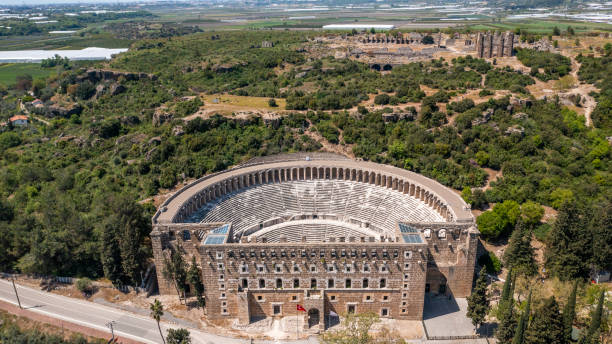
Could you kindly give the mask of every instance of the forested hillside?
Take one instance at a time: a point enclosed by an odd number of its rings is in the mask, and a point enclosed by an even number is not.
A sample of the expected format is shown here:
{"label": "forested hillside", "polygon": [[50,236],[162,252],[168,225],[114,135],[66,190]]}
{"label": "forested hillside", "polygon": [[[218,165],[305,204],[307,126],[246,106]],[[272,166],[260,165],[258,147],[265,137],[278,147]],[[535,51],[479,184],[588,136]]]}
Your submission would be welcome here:
{"label": "forested hillside", "polygon": [[[474,207],[486,209],[489,204],[510,201],[523,204],[529,201],[559,209],[568,202],[587,208],[595,206],[606,209],[611,199],[610,145],[606,137],[612,135],[607,92],[602,92],[594,119],[597,128],[587,128],[583,117],[554,101],[515,102],[530,97],[524,86],[534,83],[533,77],[471,57],[410,63],[383,75],[356,61],[312,56],[303,48],[315,32],[240,32],[204,33],[169,39],[143,40],[103,67],[118,71],[150,73],[151,77],[120,76],[111,80],[95,80],[84,77],[84,71],[71,65],[59,66],[56,74],[44,82],[21,83],[2,91],[0,114],[4,119],[16,113],[17,103],[30,89],[47,105],[77,103],[82,111],[63,114],[40,111],[35,114],[51,123],[33,122],[26,128],[6,128],[0,135],[0,242],[0,269],[74,276],[107,277],[117,284],[139,284],[140,272],[150,254],[150,218],[156,208],[147,199],[188,179],[222,170],[254,156],[321,149],[323,143],[347,147],[356,157],[393,165],[421,173],[460,191]],[[266,123],[259,117],[242,118],[216,115],[203,119],[182,120],[208,105],[198,97],[200,93],[214,94],[225,92],[245,96],[286,98],[288,114],[275,121]],[[406,104],[405,113],[418,112],[407,103],[419,103],[419,114],[389,121],[383,118],[392,108],[370,111],[361,103],[377,94],[377,104]],[[610,67],[610,56],[583,61],[582,78],[604,83],[610,78],[605,74],[595,75],[595,71]],[[484,77],[485,88],[480,94],[492,94],[494,90],[507,90],[514,95],[475,104],[471,99],[455,100],[470,90],[479,90]],[[484,189],[489,171],[500,175]],[[319,133],[326,142],[316,142],[309,133]],[[260,48],[263,40],[274,42],[274,48]],[[427,97],[422,87],[436,90]],[[502,231],[490,237],[510,234]]]}

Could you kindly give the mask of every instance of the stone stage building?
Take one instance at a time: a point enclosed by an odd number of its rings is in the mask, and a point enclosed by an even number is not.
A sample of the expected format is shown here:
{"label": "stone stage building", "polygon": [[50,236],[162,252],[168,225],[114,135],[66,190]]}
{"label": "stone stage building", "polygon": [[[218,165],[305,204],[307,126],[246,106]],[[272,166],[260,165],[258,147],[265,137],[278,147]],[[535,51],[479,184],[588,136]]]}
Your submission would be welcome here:
{"label": "stone stage building", "polygon": [[[425,292],[466,298],[471,291],[479,233],[469,208],[457,193],[428,178],[400,168],[363,161],[355,161],[338,155],[322,153],[304,154],[300,153],[257,158],[229,170],[206,176],[179,190],[163,204],[153,218],[152,241],[160,294],[175,294],[174,286],[162,276],[163,261],[173,254],[182,254],[189,263],[194,255],[202,272],[206,302],[205,311],[209,320],[221,322],[225,319],[237,318],[240,324],[247,324],[257,318],[302,314],[306,317],[305,326],[324,330],[330,311],[337,314],[372,311],[383,317],[411,320],[422,320]],[[297,311],[299,303],[307,312]]]}
{"label": "stone stage building", "polygon": [[496,32],[494,33],[488,32],[484,33],[478,32],[475,46],[477,54],[477,57],[481,58],[504,57],[509,57],[513,56],[514,45],[515,41],[514,33],[510,31],[503,33]]}

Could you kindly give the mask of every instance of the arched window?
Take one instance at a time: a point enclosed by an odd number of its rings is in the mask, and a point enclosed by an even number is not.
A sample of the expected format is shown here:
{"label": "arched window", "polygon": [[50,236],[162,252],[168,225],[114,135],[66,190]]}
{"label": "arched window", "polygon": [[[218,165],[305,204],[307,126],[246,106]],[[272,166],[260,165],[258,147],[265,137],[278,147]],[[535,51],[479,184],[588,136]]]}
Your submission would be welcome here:
{"label": "arched window", "polygon": [[311,283],[310,287],[312,288],[316,288],[317,286],[317,280],[313,278],[311,279]]}
{"label": "arched window", "polygon": [[329,280],[328,278],[328,288],[334,288],[334,279],[330,278]]}
{"label": "arched window", "polygon": [[362,288],[368,288],[369,286],[369,280],[366,278],[364,278],[362,284]]}
{"label": "arched window", "polygon": [[438,233],[438,237],[441,238],[446,238],[446,229],[440,229]]}
{"label": "arched window", "polygon": [[265,288],[265,280],[263,279],[259,279],[259,288]]}
{"label": "arched window", "polygon": [[351,288],[351,283],[352,285],[351,279],[346,279],[345,284],[345,288]]}
{"label": "arched window", "polygon": [[276,280],[276,288],[282,288],[282,279],[278,278]]}

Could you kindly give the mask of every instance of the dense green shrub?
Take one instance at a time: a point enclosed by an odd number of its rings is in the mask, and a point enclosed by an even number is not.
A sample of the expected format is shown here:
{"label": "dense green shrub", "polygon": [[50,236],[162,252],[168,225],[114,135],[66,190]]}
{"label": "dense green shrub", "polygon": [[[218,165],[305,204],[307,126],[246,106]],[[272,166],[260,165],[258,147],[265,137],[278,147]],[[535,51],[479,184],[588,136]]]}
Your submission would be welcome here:
{"label": "dense green shrub", "polygon": [[490,274],[497,274],[501,272],[502,264],[501,260],[492,252],[487,252],[479,257],[477,262],[479,266],[482,266],[486,268],[486,272]]}
{"label": "dense green shrub", "polygon": [[508,89],[514,91],[522,91],[522,88],[529,85],[536,83],[530,76],[521,74],[514,71],[508,67],[505,69],[492,69],[486,73],[485,86],[490,88],[497,89]]}
{"label": "dense green shrub", "polygon": [[[532,68],[532,75],[543,81],[557,79],[568,74],[571,70],[571,61],[569,58],[562,55],[545,51],[538,51],[533,49],[521,48],[517,48],[517,59],[522,62],[526,66]],[[543,73],[539,73],[539,69],[543,69]]]}
{"label": "dense green shrub", "polygon": [[477,223],[480,231],[485,238],[494,239],[503,234],[507,233],[513,229],[520,214],[520,209],[519,204],[514,201],[508,200],[494,206],[493,210],[487,211],[481,214],[477,219]]}
{"label": "dense green shrub", "polygon": [[383,94],[376,95],[375,100],[374,98],[374,103],[378,105],[384,105],[389,104],[390,98],[388,94],[383,93]]}

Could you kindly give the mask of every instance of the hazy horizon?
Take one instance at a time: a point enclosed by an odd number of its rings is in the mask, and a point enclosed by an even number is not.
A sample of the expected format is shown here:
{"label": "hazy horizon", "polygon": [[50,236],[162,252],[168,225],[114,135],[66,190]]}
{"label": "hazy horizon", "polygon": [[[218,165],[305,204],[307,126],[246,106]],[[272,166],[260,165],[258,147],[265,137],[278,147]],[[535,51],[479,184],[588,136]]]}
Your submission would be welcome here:
{"label": "hazy horizon", "polygon": [[61,4],[94,4],[99,3],[108,4],[145,2],[158,2],[161,0],[3,0],[0,4],[0,8],[3,6],[20,6],[27,5],[25,6],[36,5]]}

